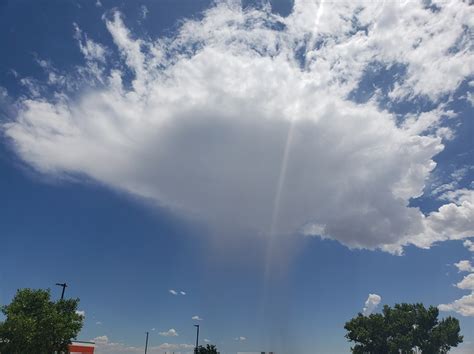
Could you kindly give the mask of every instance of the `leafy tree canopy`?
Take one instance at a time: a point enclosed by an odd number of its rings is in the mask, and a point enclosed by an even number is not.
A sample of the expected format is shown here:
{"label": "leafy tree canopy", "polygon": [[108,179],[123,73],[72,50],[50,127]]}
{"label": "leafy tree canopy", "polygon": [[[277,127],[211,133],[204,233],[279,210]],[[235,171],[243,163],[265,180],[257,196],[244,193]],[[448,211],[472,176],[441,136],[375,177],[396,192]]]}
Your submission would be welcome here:
{"label": "leafy tree canopy", "polygon": [[217,349],[215,345],[211,345],[207,344],[206,347],[202,346],[199,346],[197,352],[197,354],[218,354]]}
{"label": "leafy tree canopy", "polygon": [[2,306],[1,311],[7,319],[0,326],[0,353],[5,354],[23,354],[27,353],[50,354],[56,351],[67,352],[67,348],[72,339],[76,338],[83,325],[83,316],[77,313],[79,299],[60,300],[56,302],[50,300],[50,290],[20,289],[16,294],[10,305]]}
{"label": "leafy tree canopy", "polygon": [[424,354],[447,353],[451,347],[455,347],[463,341],[463,337],[459,335],[460,331],[459,321],[451,316],[440,321],[438,320],[439,310],[431,305],[427,310],[421,303],[415,304],[397,304],[392,308],[385,305],[381,314],[372,314],[366,317],[360,313],[355,317],[346,323],[344,328],[349,332],[345,336],[349,341],[357,343],[351,349],[353,353],[411,353],[420,352]]}

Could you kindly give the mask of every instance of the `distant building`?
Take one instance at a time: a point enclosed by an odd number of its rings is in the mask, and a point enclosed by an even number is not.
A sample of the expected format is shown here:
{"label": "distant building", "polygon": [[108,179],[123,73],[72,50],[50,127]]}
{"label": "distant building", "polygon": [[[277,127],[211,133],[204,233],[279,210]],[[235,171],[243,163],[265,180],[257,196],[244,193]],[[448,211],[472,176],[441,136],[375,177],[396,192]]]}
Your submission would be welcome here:
{"label": "distant building", "polygon": [[73,341],[69,346],[69,354],[93,354],[94,352],[95,347],[95,343],[91,342],[77,341]]}

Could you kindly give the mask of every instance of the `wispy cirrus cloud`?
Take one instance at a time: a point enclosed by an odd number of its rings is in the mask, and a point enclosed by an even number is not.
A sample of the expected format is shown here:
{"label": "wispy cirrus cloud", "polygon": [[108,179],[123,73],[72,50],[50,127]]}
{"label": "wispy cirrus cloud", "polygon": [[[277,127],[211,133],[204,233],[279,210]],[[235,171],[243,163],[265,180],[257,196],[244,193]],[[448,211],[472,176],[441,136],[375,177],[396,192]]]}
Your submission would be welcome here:
{"label": "wispy cirrus cloud", "polygon": [[179,295],[184,296],[188,294],[185,291],[181,290],[179,291],[174,289],[170,289],[168,292],[172,295],[177,296]]}

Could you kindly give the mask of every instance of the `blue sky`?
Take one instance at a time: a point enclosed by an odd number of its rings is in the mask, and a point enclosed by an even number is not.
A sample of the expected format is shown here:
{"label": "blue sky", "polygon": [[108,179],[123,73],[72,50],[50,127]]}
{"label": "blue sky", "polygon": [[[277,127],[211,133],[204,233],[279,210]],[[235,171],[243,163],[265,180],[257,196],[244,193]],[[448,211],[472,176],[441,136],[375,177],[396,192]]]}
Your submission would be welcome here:
{"label": "blue sky", "polygon": [[67,296],[80,297],[86,321],[79,339],[97,341],[98,353],[142,353],[146,330],[150,332],[151,353],[192,351],[195,323],[201,324],[201,340],[207,339],[225,353],[266,350],[281,353],[348,353],[343,324],[367,306],[377,312],[383,304],[418,302],[439,307],[441,316],[455,316],[460,320],[465,342],[455,353],[471,353],[474,344],[474,229],[473,60],[469,34],[472,29],[473,6],[461,1],[437,2],[323,2],[310,0],[257,2],[187,0],[99,1],[0,1],[0,106],[1,125],[0,164],[1,225],[0,304],[8,304],[18,287],[51,288],[55,298],[61,293],[54,283],[67,281]]}

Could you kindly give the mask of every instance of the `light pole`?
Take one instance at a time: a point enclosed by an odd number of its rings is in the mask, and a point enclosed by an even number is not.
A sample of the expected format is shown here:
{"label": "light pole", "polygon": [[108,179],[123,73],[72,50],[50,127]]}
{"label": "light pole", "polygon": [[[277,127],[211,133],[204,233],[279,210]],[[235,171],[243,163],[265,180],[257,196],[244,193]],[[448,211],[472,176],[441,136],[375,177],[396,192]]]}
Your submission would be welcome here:
{"label": "light pole", "polygon": [[199,333],[200,325],[193,325],[197,328],[196,343],[195,350],[195,354],[198,354],[199,337]]}
{"label": "light pole", "polygon": [[62,300],[64,299],[65,288],[68,286],[66,283],[56,283],[56,285],[62,287],[61,301]]}
{"label": "light pole", "polygon": [[145,350],[145,354],[147,354],[148,341],[149,333],[150,332],[146,332],[146,337]]}

